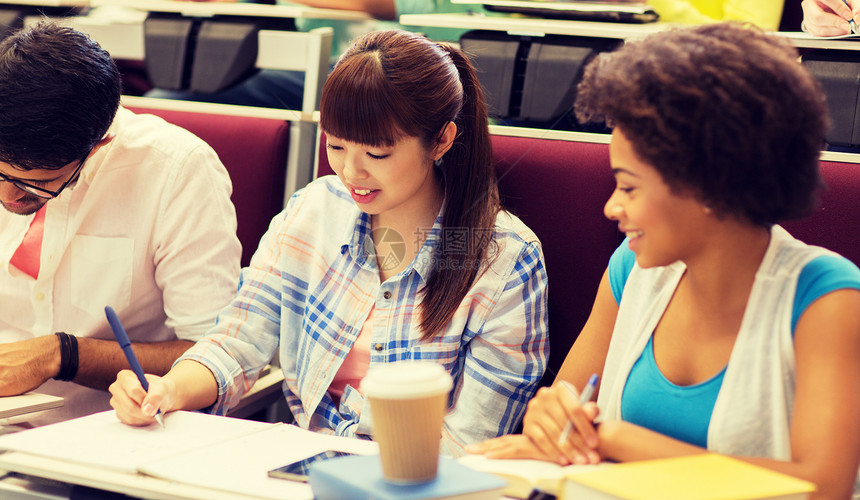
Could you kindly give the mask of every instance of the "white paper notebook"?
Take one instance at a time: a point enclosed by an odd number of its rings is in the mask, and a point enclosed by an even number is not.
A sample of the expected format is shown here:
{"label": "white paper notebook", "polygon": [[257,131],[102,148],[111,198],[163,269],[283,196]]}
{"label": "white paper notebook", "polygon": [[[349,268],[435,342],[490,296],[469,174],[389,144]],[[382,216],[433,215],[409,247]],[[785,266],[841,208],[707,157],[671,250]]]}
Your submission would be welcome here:
{"label": "white paper notebook", "polygon": [[568,475],[590,471],[603,466],[599,465],[572,465],[564,467],[551,462],[527,459],[489,459],[482,455],[466,455],[458,459],[459,463],[475,470],[494,474],[503,478],[508,481],[508,485],[503,492],[505,496],[521,499],[527,499],[534,488],[553,495],[558,494],[563,478]]}
{"label": "white paper notebook", "polygon": [[52,395],[30,392],[16,396],[12,396],[0,397],[0,418],[9,418],[33,412],[51,409],[63,406],[65,400],[61,397]]}
{"label": "white paper notebook", "polygon": [[163,429],[156,424],[145,427],[131,427],[120,422],[113,411],[108,411],[0,437],[0,448],[90,467],[94,471],[109,470],[134,474],[144,474],[181,483],[261,498],[281,499],[286,498],[311,500],[313,495],[306,484],[267,477],[267,471],[328,449],[334,449],[361,454],[375,453],[379,450],[374,442],[319,434],[287,424],[275,424],[183,411],[166,413]]}

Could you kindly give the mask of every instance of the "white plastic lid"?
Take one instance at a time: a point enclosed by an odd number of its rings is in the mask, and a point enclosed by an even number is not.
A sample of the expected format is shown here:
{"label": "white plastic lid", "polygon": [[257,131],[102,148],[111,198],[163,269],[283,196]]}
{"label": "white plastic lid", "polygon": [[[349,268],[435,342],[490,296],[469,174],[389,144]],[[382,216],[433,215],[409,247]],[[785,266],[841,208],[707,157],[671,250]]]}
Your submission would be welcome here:
{"label": "white plastic lid", "polygon": [[449,392],[452,388],[453,384],[451,376],[441,364],[425,361],[399,361],[401,362],[388,363],[372,367],[361,381],[361,391],[365,396],[395,399],[408,399],[422,397]]}

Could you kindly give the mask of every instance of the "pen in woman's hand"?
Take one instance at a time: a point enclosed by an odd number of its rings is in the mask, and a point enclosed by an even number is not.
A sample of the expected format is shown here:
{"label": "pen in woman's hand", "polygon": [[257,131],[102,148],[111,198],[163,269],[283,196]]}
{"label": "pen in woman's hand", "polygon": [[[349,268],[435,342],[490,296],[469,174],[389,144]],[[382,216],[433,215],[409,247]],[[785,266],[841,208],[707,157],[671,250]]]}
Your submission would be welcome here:
{"label": "pen in woman's hand", "polygon": [[[145,376],[144,371],[137,358],[132,348],[130,340],[117,314],[111,306],[106,306],[105,311],[108,322],[115,336],[133,371],[136,375],[144,391],[148,391],[149,386]],[[156,411],[155,419],[163,430],[164,422],[160,410]]]}
{"label": "pen in woman's hand", "polygon": [[[598,380],[598,375],[593,373],[579,396],[579,400],[581,404],[584,404],[590,400],[596,388]],[[566,442],[573,429],[573,422],[569,420],[558,439],[558,445],[560,446]],[[562,381],[562,385],[569,390],[575,395],[575,394],[570,385]]]}
{"label": "pen in woman's hand", "polygon": [[[848,21],[849,23],[851,34],[857,34],[856,25],[853,18]],[[847,0],[843,0],[843,3],[850,8],[852,8],[851,7]]]}

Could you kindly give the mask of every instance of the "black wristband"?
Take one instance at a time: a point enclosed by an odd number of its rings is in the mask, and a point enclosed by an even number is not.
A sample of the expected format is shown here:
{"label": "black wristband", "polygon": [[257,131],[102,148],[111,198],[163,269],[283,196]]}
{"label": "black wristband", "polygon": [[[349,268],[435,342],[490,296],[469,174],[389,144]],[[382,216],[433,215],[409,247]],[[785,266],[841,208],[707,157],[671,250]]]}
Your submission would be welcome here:
{"label": "black wristband", "polygon": [[78,370],[79,362],[78,341],[75,335],[67,334],[70,341],[70,353],[68,370],[62,380],[67,381],[72,381],[75,377]]}
{"label": "black wristband", "polygon": [[68,369],[70,345],[67,334],[60,332],[55,333],[59,340],[60,364],[59,373],[53,378],[56,380],[62,380],[62,376]]}
{"label": "black wristband", "polygon": [[58,374],[54,378],[55,380],[66,381],[71,381],[76,374],[78,367],[78,347],[76,337],[63,332],[57,332],[54,334],[58,337],[60,344],[60,368]]}

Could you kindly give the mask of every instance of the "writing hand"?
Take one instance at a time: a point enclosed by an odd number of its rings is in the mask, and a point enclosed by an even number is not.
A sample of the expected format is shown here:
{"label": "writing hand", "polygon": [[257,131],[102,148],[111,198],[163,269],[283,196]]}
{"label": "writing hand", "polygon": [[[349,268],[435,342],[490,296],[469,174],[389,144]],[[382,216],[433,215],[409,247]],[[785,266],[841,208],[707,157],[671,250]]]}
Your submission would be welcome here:
{"label": "writing hand", "polygon": [[803,0],[801,5],[804,12],[803,29],[813,35],[818,36],[838,36],[852,33],[848,21],[854,20],[860,23],[860,0]]}
{"label": "writing hand", "polygon": [[143,389],[137,376],[132,370],[123,370],[118,373],[116,381],[110,385],[109,390],[112,396],[110,402],[120,421],[129,425],[140,426],[149,425],[156,421],[155,416],[159,409],[164,413],[171,410],[173,405],[175,387],[170,381],[154,375],[146,374],[145,376],[149,386],[148,392]]}
{"label": "writing hand", "polygon": [[512,434],[486,440],[482,442],[466,446],[466,452],[473,454],[484,454],[487,458],[498,459],[533,459],[549,461],[556,461],[556,455],[548,456],[540,451],[527,436],[520,434]]}
{"label": "writing hand", "polygon": [[[555,461],[563,465],[598,463],[602,460],[597,451],[599,441],[593,422],[599,413],[597,406],[592,402],[582,404],[579,400],[577,391],[565,386],[566,382],[560,381],[550,387],[540,389],[529,405],[523,423],[523,432],[543,454],[556,457]],[[559,443],[559,438],[568,422],[573,422],[573,430],[566,441]]]}

